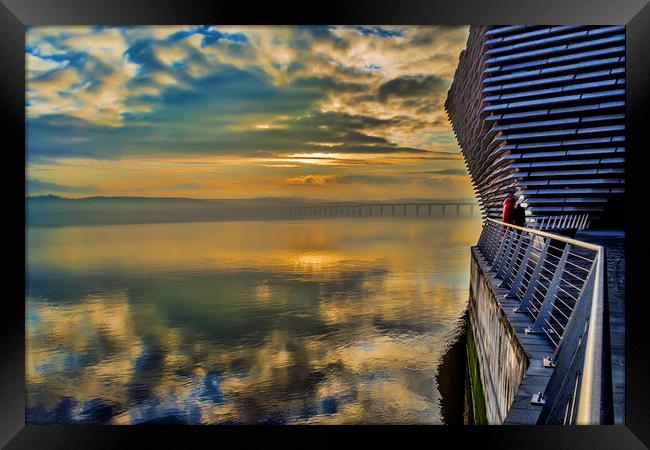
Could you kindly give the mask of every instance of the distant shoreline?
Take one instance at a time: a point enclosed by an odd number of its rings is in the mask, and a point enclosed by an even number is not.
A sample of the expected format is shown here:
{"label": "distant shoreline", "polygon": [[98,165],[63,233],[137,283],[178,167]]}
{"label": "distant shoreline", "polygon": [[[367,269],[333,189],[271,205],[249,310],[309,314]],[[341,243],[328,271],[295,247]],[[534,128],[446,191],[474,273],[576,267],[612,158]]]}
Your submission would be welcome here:
{"label": "distant shoreline", "polygon": [[[33,227],[110,225],[160,223],[191,223],[195,222],[308,219],[356,218],[340,214],[333,216],[296,217],[288,214],[286,208],[310,206],[329,205],[343,206],[378,204],[385,203],[380,201],[350,202],[310,202],[294,200],[291,204],[287,199],[210,200],[179,198],[109,197],[90,197],[79,199],[71,199],[54,196],[26,197],[26,227]],[[392,200],[391,204],[450,202],[431,199],[404,200]],[[422,219],[440,217],[440,212],[434,211],[432,215],[424,214],[418,217]],[[392,216],[386,212],[382,217],[387,218]],[[404,218],[403,213],[394,218]],[[406,217],[416,217],[408,213]],[[361,218],[369,218],[366,213]],[[373,218],[380,217],[377,213]]]}

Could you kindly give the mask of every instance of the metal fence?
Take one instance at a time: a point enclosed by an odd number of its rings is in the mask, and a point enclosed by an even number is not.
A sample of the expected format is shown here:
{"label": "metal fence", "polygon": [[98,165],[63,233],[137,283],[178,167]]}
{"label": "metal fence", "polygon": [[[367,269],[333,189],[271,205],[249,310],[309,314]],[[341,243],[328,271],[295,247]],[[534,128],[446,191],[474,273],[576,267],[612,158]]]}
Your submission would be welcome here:
{"label": "metal fence", "polygon": [[604,268],[605,254],[603,247],[535,229],[519,227],[487,218],[477,246],[500,282],[500,286],[507,289],[510,297],[520,300],[516,312],[529,314],[534,322],[525,332],[544,334],[556,350],[543,360],[544,366],[555,368],[542,398],[543,406],[540,423],[606,423],[611,406],[603,380],[609,377],[609,365],[603,361],[608,353],[604,316],[606,303]]}
{"label": "metal fence", "polygon": [[590,223],[590,216],[587,214],[583,214],[579,215],[563,215],[535,217],[526,218],[526,227],[545,230],[580,230],[588,228]]}

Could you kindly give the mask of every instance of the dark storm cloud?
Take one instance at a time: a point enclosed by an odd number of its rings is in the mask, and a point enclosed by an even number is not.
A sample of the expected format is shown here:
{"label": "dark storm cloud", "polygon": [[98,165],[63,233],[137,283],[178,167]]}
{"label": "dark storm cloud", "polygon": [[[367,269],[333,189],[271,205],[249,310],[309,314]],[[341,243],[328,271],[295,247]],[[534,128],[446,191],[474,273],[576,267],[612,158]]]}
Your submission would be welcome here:
{"label": "dark storm cloud", "polygon": [[393,79],[380,85],[378,92],[378,97],[380,101],[384,102],[393,97],[402,98],[431,96],[438,94],[447,88],[447,82],[441,78],[435,75],[408,75]]}
{"label": "dark storm cloud", "polygon": [[[229,98],[238,98],[238,89],[263,98],[267,106],[280,114],[298,114],[309,108],[315,93],[306,92],[301,95],[258,87],[249,87],[240,80],[230,84],[219,94],[222,100],[219,104],[192,97],[196,94],[170,93],[166,98],[167,108],[152,114],[146,121],[132,119],[120,128],[97,125],[69,116],[44,116],[28,121],[29,158],[35,160],[45,157],[89,157],[106,159],[153,154],[167,154],[183,152],[187,154],[219,154],[258,155],[277,152],[298,152],[313,151],[318,148],[308,142],[335,142],[339,144],[334,150],[338,153],[404,153],[448,156],[443,152],[433,152],[418,148],[398,145],[383,137],[368,134],[373,130],[395,125],[399,120],[330,112],[326,113],[313,112],[307,115],[278,122],[279,129],[247,129],[232,132],[227,126],[237,124],[237,117],[245,118],[249,112],[244,101],[240,103],[228,102]],[[183,115],[183,103],[192,101],[196,116],[189,121]],[[209,136],[194,130],[219,125]],[[160,126],[156,123],[175,123],[172,127]],[[182,147],[177,143],[182,140]]]}

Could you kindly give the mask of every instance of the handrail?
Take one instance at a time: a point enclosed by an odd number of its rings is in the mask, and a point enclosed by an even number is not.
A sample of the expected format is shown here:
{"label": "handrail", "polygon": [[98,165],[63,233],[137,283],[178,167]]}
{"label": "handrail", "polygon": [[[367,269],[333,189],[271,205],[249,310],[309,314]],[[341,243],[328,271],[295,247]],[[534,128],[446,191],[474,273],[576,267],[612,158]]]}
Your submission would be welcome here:
{"label": "handrail", "polygon": [[501,279],[501,287],[509,288],[508,295],[521,303],[515,311],[531,315],[535,322],[525,332],[545,335],[556,350],[543,361],[545,367],[553,367],[553,373],[544,393],[540,423],[562,423],[599,424],[607,416],[603,411],[611,411],[611,401],[604,398],[603,379],[609,380],[609,365],[604,362],[604,350],[607,346],[605,312],[606,308],[605,275],[605,249],[601,246],[537,229],[518,226],[487,218],[477,246],[497,277]]}
{"label": "handrail", "polygon": [[587,335],[587,342],[585,350],[582,379],[587,381],[581,382],[580,395],[580,401],[578,407],[577,424],[592,424],[600,422],[603,399],[602,398],[602,385],[603,359],[602,355],[603,339],[603,334],[598,332],[604,328],[604,276],[604,252],[600,251],[597,257],[594,289]]}
{"label": "handrail", "polygon": [[490,218],[487,218],[486,220],[493,223],[505,226],[524,231],[529,232],[533,234],[545,237],[549,237],[555,240],[586,248],[591,250],[598,251],[602,249],[602,247],[597,245],[563,236],[532,228],[522,227],[512,224],[507,223]]}

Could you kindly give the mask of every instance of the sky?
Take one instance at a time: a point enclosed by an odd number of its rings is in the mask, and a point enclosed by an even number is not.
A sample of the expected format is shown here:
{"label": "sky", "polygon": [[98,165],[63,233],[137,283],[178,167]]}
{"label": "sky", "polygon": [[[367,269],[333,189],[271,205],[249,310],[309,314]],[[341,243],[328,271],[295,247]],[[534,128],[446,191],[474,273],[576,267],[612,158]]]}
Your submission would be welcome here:
{"label": "sky", "polygon": [[460,54],[467,40],[468,27],[410,26],[330,26],[326,27],[190,26],[94,27],[28,27],[26,49],[27,195],[177,197],[204,198],[251,198],[284,197],[337,201],[366,199],[381,200],[404,198],[464,199],[473,197],[471,185],[443,106]]}

